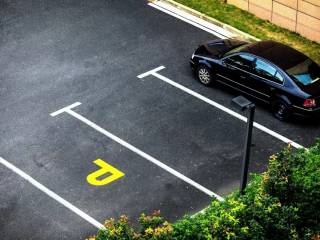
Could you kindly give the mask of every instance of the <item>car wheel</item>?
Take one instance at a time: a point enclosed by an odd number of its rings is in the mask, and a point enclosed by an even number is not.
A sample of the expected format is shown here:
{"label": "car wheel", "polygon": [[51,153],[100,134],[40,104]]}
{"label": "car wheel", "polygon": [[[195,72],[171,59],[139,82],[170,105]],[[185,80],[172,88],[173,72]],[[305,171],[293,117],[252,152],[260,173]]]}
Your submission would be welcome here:
{"label": "car wheel", "polygon": [[281,100],[276,100],[272,105],[272,112],[275,117],[279,120],[282,121],[287,121],[290,115],[290,107],[285,101]]}
{"label": "car wheel", "polygon": [[205,85],[208,86],[212,84],[213,80],[211,72],[209,68],[203,65],[200,65],[197,70],[197,76],[200,82]]}

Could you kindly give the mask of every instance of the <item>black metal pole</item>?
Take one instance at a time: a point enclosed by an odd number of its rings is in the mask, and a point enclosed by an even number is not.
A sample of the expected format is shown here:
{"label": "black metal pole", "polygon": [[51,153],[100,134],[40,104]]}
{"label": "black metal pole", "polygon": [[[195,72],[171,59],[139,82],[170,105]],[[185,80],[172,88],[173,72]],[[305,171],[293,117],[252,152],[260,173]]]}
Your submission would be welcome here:
{"label": "black metal pole", "polygon": [[254,104],[250,104],[248,107],[248,113],[247,128],[247,132],[244,153],[244,157],[242,165],[242,171],[240,187],[240,192],[243,196],[247,183],[248,171],[250,155],[251,142],[252,138],[253,121],[254,117],[255,110],[255,106]]}

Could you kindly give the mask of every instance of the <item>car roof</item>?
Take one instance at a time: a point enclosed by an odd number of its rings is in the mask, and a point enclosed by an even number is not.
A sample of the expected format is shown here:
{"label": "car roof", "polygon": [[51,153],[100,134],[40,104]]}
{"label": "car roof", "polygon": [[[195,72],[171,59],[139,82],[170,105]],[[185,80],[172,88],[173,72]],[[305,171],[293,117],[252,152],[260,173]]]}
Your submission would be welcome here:
{"label": "car roof", "polygon": [[308,57],[296,50],[286,45],[270,40],[262,41],[246,45],[245,47],[241,49],[241,52],[245,52],[250,53],[263,58],[273,63],[278,66],[284,70],[286,70],[308,59]]}

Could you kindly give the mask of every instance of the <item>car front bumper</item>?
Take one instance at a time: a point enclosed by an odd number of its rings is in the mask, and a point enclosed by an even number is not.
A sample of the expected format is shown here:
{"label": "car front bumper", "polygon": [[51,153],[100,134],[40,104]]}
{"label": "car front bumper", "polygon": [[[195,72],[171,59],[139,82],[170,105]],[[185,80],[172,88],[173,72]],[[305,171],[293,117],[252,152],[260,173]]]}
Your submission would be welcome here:
{"label": "car front bumper", "polygon": [[189,61],[190,66],[193,71],[197,70],[196,69],[196,64],[193,60],[192,57]]}

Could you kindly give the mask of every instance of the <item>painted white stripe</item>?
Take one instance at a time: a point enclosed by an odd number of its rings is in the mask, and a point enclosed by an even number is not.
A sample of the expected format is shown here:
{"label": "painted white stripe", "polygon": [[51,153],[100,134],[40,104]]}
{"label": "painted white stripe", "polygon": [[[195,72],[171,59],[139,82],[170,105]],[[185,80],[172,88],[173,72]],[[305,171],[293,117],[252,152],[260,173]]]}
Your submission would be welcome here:
{"label": "painted white stripe", "polygon": [[90,216],[61,197],[40,183],[30,176],[1,157],[0,158],[0,163],[20,176],[44,193],[64,206],[97,228],[100,229],[104,228],[104,226],[96,220],[94,219]]}
{"label": "painted white stripe", "polygon": [[153,75],[152,74],[157,72],[158,71],[163,70],[161,69],[165,69],[165,67],[163,66],[159,66],[161,67],[158,67],[149,71],[139,75],[138,77],[141,78],[143,78],[149,75]]}
{"label": "painted white stripe", "polygon": [[75,112],[69,108],[64,108],[65,109],[64,111],[77,119],[91,127],[102,134],[116,142],[135,153],[156,165],[166,171],[194,187],[203,192],[211,197],[214,197],[220,201],[224,200],[222,197],[206,188],[189,178],[170,167],[151,156],[125,141],[109,132],[81,115]]}
{"label": "painted white stripe", "polygon": [[[192,90],[187,88],[180,84],[175,82],[164,76],[155,71],[155,69],[163,69],[166,67],[162,66],[147,72],[147,73],[151,73],[149,75],[152,75],[157,78],[183,91],[219,109],[245,122],[247,122],[247,118],[236,112],[218,103],[213,101],[206,97]],[[291,145],[296,148],[304,148],[304,147],[297,143],[283,136],[276,132],[271,130],[264,126],[258,123],[254,122],[254,127],[286,143]],[[138,78],[142,78],[148,76],[147,74],[144,73],[137,76]]]}
{"label": "painted white stripe", "polygon": [[50,114],[53,118],[54,117],[64,112],[68,109],[71,109],[80,105],[82,104],[79,102],[75,102],[77,103],[74,103],[61,109],[54,112]]}
{"label": "painted white stripe", "polygon": [[234,35],[228,31],[222,28],[208,22],[204,20],[187,13],[162,2],[157,2],[156,4],[152,3],[148,3],[148,5],[161,11],[177,18],[194,26],[205,31],[214,35],[222,39],[230,38],[234,37]]}

